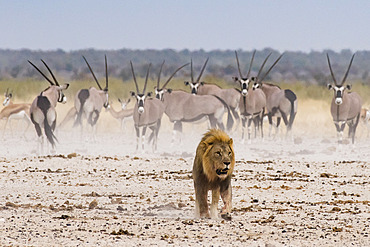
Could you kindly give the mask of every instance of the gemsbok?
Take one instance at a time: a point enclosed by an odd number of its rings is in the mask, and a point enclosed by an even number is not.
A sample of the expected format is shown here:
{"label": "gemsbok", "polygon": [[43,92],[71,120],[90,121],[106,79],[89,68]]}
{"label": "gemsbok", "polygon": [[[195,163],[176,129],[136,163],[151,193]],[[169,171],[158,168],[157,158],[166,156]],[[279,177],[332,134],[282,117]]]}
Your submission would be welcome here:
{"label": "gemsbok", "polygon": [[359,121],[362,105],[362,100],[360,96],[355,92],[347,92],[346,89],[351,91],[352,85],[348,84],[344,86],[355,55],[354,53],[351,59],[347,70],[341,82],[338,83],[334,75],[331,65],[329,56],[327,53],[327,59],[330,71],[334,84],[328,84],[327,86],[329,90],[333,88],[334,96],[331,103],[331,113],[334,123],[336,127],[338,139],[338,143],[342,143],[343,139],[343,131],[345,127],[346,123],[349,127],[348,137],[352,139],[352,145],[354,142],[356,129]]}
{"label": "gemsbok", "polygon": [[152,141],[152,149],[154,153],[157,149],[158,134],[161,125],[161,121],[164,111],[164,106],[160,100],[156,98],[152,98],[152,93],[150,92],[146,94],[146,90],[151,64],[149,64],[147,71],[144,87],[142,93],[140,93],[134,70],[133,66],[132,61],[130,61],[131,69],[134,81],[136,88],[136,92],[131,91],[131,96],[136,98],[136,103],[134,107],[133,117],[136,134],[137,138],[136,151],[138,151],[140,142],[141,144],[142,151],[144,151],[144,146],[146,130],[149,127],[152,131],[152,132],[148,142]]}
{"label": "gemsbok", "polygon": [[101,86],[91,67],[85,57],[83,55],[83,59],[84,59],[93,77],[99,88],[99,90],[94,87],[90,87],[89,89],[82,89],[77,92],[75,98],[75,107],[77,114],[76,121],[75,119],[74,127],[80,125],[81,129],[81,137],[82,135],[83,128],[82,121],[82,116],[85,116],[88,124],[92,127],[93,140],[96,141],[96,124],[101,112],[102,108],[109,108],[108,95],[108,77],[107,58],[105,55],[105,63],[106,85],[104,89]]}
{"label": "gemsbok", "polygon": [[223,122],[223,116],[226,108],[228,113],[227,124],[227,128],[230,129],[233,124],[233,119],[231,115],[231,112],[227,104],[220,97],[213,95],[199,95],[191,94],[181,90],[173,90],[166,87],[177,71],[187,65],[187,63],[177,69],[161,87],[159,86],[161,69],[158,77],[158,81],[156,91],[156,97],[160,99],[163,103],[165,113],[174,125],[172,139],[172,145],[176,141],[181,144],[182,124],[183,122],[190,123],[198,123],[209,120],[210,126],[208,127],[225,129]]}
{"label": "gemsbok", "polygon": [[240,87],[240,92],[241,96],[239,106],[240,113],[242,120],[242,143],[244,143],[244,135],[246,123],[247,121],[248,131],[248,139],[251,143],[251,133],[252,129],[251,124],[253,120],[255,132],[255,138],[257,135],[257,131],[260,130],[261,132],[261,137],[263,137],[263,117],[266,105],[266,97],[262,90],[258,88],[253,90],[249,90],[249,85],[250,83],[258,80],[261,72],[265,64],[271,53],[267,56],[262,65],[258,73],[257,77],[251,77],[250,79],[250,74],[256,50],[253,52],[249,68],[246,77],[243,76],[240,67],[238,56],[235,50],[236,59],[239,75],[239,77],[232,77],[235,82],[239,83]]}
{"label": "gemsbok", "polygon": [[[273,84],[267,83],[263,83],[264,78],[269,74],[267,72],[264,77],[260,80],[254,82],[253,89],[260,88],[262,89],[266,96],[266,107],[269,124],[269,136],[271,136],[271,130],[274,124],[272,118],[276,116],[275,133],[275,137],[278,133],[278,128],[280,124],[282,118],[287,128],[286,134],[288,135],[292,128],[293,123],[297,112],[297,97],[295,93],[289,89],[282,89],[278,86]],[[273,68],[280,59],[283,54],[282,54],[275,63],[271,66],[269,71]]]}
{"label": "gemsbok", "polygon": [[128,119],[132,119],[134,110],[133,108],[127,109],[126,109],[129,102],[130,102],[130,98],[126,101],[122,101],[122,100],[118,98],[118,100],[121,105],[121,109],[120,111],[116,111],[112,106],[111,103],[109,108],[110,109],[108,109],[110,113],[115,119],[119,120],[121,125],[121,128],[124,132],[125,122]]}
{"label": "gemsbok", "polygon": [[55,107],[58,102],[62,103],[66,103],[66,97],[62,91],[69,87],[69,84],[60,85],[51,70],[45,62],[41,60],[49,72],[53,79],[52,81],[35,65],[31,61],[27,61],[49,82],[51,86],[50,86],[40,93],[33,101],[30,108],[30,116],[31,120],[35,127],[39,139],[38,146],[41,148],[37,148],[43,153],[44,137],[41,130],[43,127],[46,136],[53,149],[55,148],[55,142],[57,139],[53,132],[54,132],[56,124],[57,114]]}
{"label": "gemsbok", "polygon": [[215,84],[206,83],[200,81],[200,79],[208,61],[208,57],[203,67],[201,73],[198,77],[196,81],[194,81],[193,74],[193,65],[191,59],[191,82],[186,81],[185,84],[190,86],[192,94],[203,95],[215,95],[224,100],[229,107],[235,119],[236,123],[235,129],[237,129],[240,122],[240,117],[238,113],[239,104],[240,100],[240,93],[234,88],[228,88],[224,89]]}
{"label": "gemsbok", "polygon": [[[5,119],[6,121],[4,127],[3,136],[3,138],[5,133],[8,122],[10,123],[10,120],[15,119],[23,119],[27,124],[27,126],[23,133],[23,136],[25,136],[25,133],[28,129],[31,122],[29,114],[30,114],[29,111],[31,104],[27,103],[18,103],[14,104],[11,100],[13,95],[11,91],[9,94],[9,90],[8,88],[4,95],[5,97],[3,104],[4,108],[1,110],[0,115],[0,119]],[[11,133],[12,133],[11,123],[10,125]]]}

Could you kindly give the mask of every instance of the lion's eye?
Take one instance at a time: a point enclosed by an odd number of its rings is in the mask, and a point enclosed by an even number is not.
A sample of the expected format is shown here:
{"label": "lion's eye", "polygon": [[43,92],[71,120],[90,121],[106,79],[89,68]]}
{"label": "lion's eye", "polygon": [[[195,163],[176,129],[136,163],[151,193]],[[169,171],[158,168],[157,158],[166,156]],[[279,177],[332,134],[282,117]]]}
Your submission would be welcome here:
{"label": "lion's eye", "polygon": [[219,151],[217,151],[216,154],[217,156],[221,156],[221,152]]}
{"label": "lion's eye", "polygon": [[228,152],[230,153],[227,155],[231,156],[232,154],[232,152]]}

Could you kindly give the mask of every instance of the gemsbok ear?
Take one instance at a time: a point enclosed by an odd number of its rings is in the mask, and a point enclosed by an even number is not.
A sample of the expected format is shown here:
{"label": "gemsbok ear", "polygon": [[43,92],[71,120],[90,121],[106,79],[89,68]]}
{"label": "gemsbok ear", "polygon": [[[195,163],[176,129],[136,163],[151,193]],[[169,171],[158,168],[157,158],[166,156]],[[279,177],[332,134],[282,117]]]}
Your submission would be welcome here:
{"label": "gemsbok ear", "polygon": [[147,97],[152,97],[153,92],[152,94],[152,92],[148,92],[147,95]]}
{"label": "gemsbok ear", "polygon": [[172,92],[172,89],[167,89],[167,92],[170,93]]}
{"label": "gemsbok ear", "polygon": [[332,89],[332,85],[331,84],[327,84],[327,87],[329,90]]}
{"label": "gemsbok ear", "polygon": [[186,81],[184,82],[185,86],[188,86],[190,84],[188,83],[190,82]]}
{"label": "gemsbok ear", "polygon": [[251,80],[251,81],[255,82],[256,81],[256,77],[252,77]]}
{"label": "gemsbok ear", "polygon": [[238,82],[239,78],[237,77],[233,77],[231,78],[235,81],[233,82]]}
{"label": "gemsbok ear", "polygon": [[353,89],[352,88],[352,86],[353,85],[349,84],[345,87],[349,90]]}
{"label": "gemsbok ear", "polygon": [[130,95],[133,97],[137,96],[136,95],[136,93],[132,91],[130,91]]}
{"label": "gemsbok ear", "polygon": [[203,86],[204,84],[204,82],[199,82],[201,83],[199,84]]}
{"label": "gemsbok ear", "polygon": [[65,84],[60,87],[64,90],[68,89],[69,85],[68,83]]}

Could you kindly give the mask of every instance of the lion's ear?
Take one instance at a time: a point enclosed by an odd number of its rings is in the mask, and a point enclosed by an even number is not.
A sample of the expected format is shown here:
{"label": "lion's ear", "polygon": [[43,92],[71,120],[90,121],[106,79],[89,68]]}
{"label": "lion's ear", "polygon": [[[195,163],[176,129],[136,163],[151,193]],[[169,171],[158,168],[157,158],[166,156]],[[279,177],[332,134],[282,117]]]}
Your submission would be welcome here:
{"label": "lion's ear", "polygon": [[209,145],[207,142],[203,141],[200,143],[200,147],[201,146],[203,152],[205,152],[207,149]]}
{"label": "lion's ear", "polygon": [[234,139],[230,138],[228,143],[231,147],[233,144],[233,140]]}

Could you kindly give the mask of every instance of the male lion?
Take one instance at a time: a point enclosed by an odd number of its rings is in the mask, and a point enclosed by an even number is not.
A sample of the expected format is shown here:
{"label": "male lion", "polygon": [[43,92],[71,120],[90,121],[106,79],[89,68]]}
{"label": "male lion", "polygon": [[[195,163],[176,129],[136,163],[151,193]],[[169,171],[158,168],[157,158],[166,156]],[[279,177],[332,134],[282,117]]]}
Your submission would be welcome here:
{"label": "male lion", "polygon": [[[197,148],[193,166],[193,174],[196,202],[196,217],[205,217],[218,218],[217,207],[220,195],[224,203],[221,213],[221,217],[228,220],[231,220],[232,195],[231,178],[235,163],[235,156],[233,148],[233,141],[224,131],[217,129],[212,129],[205,133]],[[209,190],[212,190],[212,201],[209,214],[208,208],[207,195]]]}

